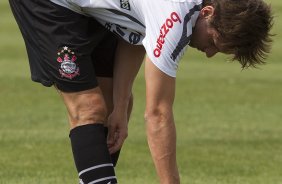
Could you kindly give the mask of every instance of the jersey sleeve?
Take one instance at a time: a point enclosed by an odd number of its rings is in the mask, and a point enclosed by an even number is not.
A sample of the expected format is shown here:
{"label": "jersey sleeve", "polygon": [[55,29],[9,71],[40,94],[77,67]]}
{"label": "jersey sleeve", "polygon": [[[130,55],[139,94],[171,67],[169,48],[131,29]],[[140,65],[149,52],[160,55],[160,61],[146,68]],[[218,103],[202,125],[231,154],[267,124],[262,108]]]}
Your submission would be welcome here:
{"label": "jersey sleeve", "polygon": [[146,35],[143,41],[143,44],[146,50],[148,56],[153,63],[163,72],[168,75],[172,77],[176,77],[176,74],[179,62],[190,40],[190,38],[186,35],[190,35],[192,30],[186,28],[188,24],[184,25],[183,15],[180,13],[174,10],[167,12],[165,16],[157,17],[160,19],[154,19],[150,20],[150,23],[148,27],[146,27]]}
{"label": "jersey sleeve", "polygon": [[[155,10],[149,10],[149,11],[146,17],[146,35],[143,41],[143,44],[146,50],[148,56],[153,63],[162,71],[166,74],[172,77],[176,77],[177,70],[179,62],[188,46],[192,33],[192,29],[195,24],[198,14],[197,12],[200,7],[192,4],[186,6],[182,4],[170,2],[166,2],[160,6],[154,6]],[[154,12],[154,14],[149,15],[149,12]]]}

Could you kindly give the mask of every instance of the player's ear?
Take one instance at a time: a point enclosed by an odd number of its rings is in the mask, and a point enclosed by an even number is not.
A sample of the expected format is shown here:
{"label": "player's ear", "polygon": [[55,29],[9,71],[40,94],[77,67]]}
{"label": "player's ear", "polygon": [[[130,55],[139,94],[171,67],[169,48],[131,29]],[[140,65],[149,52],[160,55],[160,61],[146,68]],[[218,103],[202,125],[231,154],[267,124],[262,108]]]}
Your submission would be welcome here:
{"label": "player's ear", "polygon": [[213,16],[214,14],[214,7],[212,6],[207,6],[203,7],[200,11],[200,16],[203,18],[209,18]]}

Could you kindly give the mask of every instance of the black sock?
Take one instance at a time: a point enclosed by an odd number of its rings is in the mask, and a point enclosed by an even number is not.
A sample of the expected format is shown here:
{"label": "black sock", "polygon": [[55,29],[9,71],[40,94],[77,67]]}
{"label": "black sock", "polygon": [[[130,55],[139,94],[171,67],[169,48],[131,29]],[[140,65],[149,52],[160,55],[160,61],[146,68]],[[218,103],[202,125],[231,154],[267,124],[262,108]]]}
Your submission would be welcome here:
{"label": "black sock", "polygon": [[[112,162],[114,166],[115,167],[119,158],[120,153],[121,149],[116,152],[110,155],[111,157]],[[108,134],[108,128],[106,127],[104,127],[105,134],[106,138]]]}
{"label": "black sock", "polygon": [[81,183],[85,183],[105,184],[109,183],[116,184],[117,182],[112,162],[109,154],[105,137],[104,128],[103,124],[89,124],[81,126],[75,128],[70,131],[70,136],[72,148],[74,159],[79,176]]}

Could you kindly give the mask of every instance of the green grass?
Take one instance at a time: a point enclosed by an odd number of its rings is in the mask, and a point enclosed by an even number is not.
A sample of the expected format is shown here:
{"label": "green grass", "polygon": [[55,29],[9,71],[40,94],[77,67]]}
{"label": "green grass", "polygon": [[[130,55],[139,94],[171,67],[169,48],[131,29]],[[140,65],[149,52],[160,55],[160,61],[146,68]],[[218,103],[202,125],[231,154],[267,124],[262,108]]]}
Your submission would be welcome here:
{"label": "green grass", "polygon": [[[282,13],[282,1],[270,0],[276,15],[273,33],[277,34],[271,54],[267,61],[268,64],[258,69],[250,69],[242,71],[238,63],[228,63],[225,56],[219,55],[210,60],[192,50],[187,53],[181,62],[177,78],[177,89],[174,110],[178,136],[177,148],[178,152],[178,162],[183,184],[282,184],[282,110],[282,67],[281,58],[282,38],[280,34],[282,27],[281,17]],[[29,69],[23,41],[6,2],[1,0],[0,5],[0,100],[0,184],[46,184],[77,183],[77,176],[72,159],[68,136],[69,130],[64,106],[61,100],[53,88],[46,88],[30,81]],[[129,129],[129,137],[124,146],[116,171],[121,184],[154,184],[158,183],[146,141],[144,123],[143,119],[145,91],[143,72],[141,70],[134,86],[135,103]]]}

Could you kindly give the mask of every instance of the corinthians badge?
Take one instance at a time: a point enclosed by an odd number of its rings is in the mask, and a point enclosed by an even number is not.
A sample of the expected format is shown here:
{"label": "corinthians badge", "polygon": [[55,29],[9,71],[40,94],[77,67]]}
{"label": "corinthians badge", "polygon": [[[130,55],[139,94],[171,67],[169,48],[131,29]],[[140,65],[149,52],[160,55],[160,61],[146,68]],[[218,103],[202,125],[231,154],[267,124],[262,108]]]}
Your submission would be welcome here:
{"label": "corinthians badge", "polygon": [[77,76],[79,75],[79,68],[75,62],[77,58],[74,52],[73,52],[66,46],[65,46],[60,50],[59,50],[57,54],[58,54],[57,61],[58,62],[61,64],[60,67],[59,71],[62,77],[69,78],[67,79],[72,79]]}

